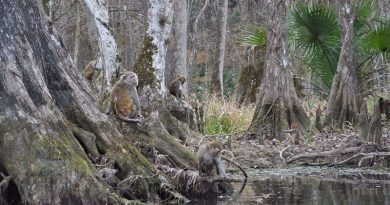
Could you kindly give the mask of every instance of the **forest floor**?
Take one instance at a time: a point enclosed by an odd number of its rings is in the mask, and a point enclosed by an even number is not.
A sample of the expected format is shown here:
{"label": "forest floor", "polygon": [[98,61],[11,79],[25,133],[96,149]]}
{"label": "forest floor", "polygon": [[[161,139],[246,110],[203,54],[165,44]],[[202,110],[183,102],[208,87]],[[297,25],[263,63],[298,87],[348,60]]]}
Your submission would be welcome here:
{"label": "forest floor", "polygon": [[[287,137],[287,139],[283,141],[275,140],[265,140],[263,145],[259,144],[259,140],[240,139],[240,135],[232,136],[232,147],[223,152],[223,155],[239,163],[243,167],[255,169],[272,168],[277,168],[286,167],[288,160],[299,155],[312,154],[325,154],[325,157],[321,157],[317,156],[310,159],[306,158],[298,159],[290,164],[302,164],[306,162],[310,164],[319,164],[328,162],[328,164],[339,162],[359,152],[370,152],[368,151],[362,151],[361,149],[354,151],[352,149],[362,147],[366,144],[360,139],[358,130],[352,128],[336,131],[323,131],[310,138],[302,139],[300,145],[294,145],[292,136]],[[390,123],[384,121],[382,133],[381,149],[388,152],[390,147]],[[236,171],[236,168],[232,165],[227,165],[227,171]],[[381,164],[372,164],[376,166],[381,166]],[[348,149],[352,151],[348,152]],[[331,152],[331,154],[326,153]]]}

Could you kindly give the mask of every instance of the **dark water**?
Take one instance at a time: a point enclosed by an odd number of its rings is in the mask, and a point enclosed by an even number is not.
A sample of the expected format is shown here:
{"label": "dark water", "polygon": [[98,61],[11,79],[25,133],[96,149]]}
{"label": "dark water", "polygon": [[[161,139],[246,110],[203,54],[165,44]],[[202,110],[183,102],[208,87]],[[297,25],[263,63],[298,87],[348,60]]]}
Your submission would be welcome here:
{"label": "dark water", "polygon": [[216,199],[198,199],[191,202],[194,205],[212,205],[216,204],[221,205],[246,205],[255,204],[272,205],[276,204],[285,205],[390,205],[390,171],[375,172],[367,170],[345,169],[309,169],[299,168],[299,170],[272,170],[254,173],[245,185],[241,193],[238,192],[242,187],[243,183],[234,183],[235,193],[231,196],[221,196]]}

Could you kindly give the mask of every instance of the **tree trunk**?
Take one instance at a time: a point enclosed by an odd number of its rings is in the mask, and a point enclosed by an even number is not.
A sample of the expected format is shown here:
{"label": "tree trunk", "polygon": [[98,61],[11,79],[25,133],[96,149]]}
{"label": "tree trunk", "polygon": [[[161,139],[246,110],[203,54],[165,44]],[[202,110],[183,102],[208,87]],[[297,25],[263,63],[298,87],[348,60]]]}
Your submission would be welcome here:
{"label": "tree trunk", "polygon": [[77,0],[76,1],[76,19],[75,32],[74,47],[73,60],[76,66],[77,64],[78,66],[79,45],[80,47],[80,25],[81,21],[80,6],[80,2]]}
{"label": "tree trunk", "polygon": [[218,57],[217,60],[217,66],[213,67],[211,79],[210,88],[211,92],[220,95],[223,100],[224,91],[223,86],[223,70],[224,64],[225,48],[226,34],[227,26],[228,4],[228,0],[218,0],[219,3],[217,7],[218,8],[218,13],[217,17],[218,23],[217,36],[218,34],[217,41],[216,56]]}
{"label": "tree trunk", "polygon": [[104,97],[104,95],[110,91],[111,87],[111,81],[118,68],[117,63],[117,59],[118,55],[117,50],[117,45],[112,32],[111,28],[109,27],[108,4],[105,0],[84,0],[90,12],[94,17],[97,30],[99,34],[99,57],[97,60],[97,68],[103,68],[104,85],[102,85],[102,89],[100,94]]}
{"label": "tree trunk", "polygon": [[331,91],[325,116],[324,126],[342,127],[345,122],[349,122],[353,124],[357,121],[356,115],[360,112],[358,106],[360,102],[359,96],[359,92],[357,84],[357,76],[354,61],[353,24],[356,15],[355,10],[352,5],[351,0],[342,0],[340,3],[340,11],[342,30],[342,47],[338,64],[336,74],[333,80]]}
{"label": "tree trunk", "polygon": [[169,36],[171,30],[173,14],[173,6],[172,0],[170,0],[165,3],[155,0],[151,0],[148,15],[148,26],[141,50],[138,54],[134,67],[134,71],[138,74],[139,78],[143,80],[139,84],[138,89],[140,92],[143,111],[145,109],[148,116],[153,110],[158,110],[166,108],[164,100],[167,95],[167,89],[165,81],[166,59],[166,42]]}
{"label": "tree trunk", "polygon": [[382,130],[381,113],[380,106],[381,106],[379,102],[375,104],[374,108],[373,113],[369,118],[368,116],[366,102],[363,102],[361,108],[360,107],[359,120],[359,129],[360,133],[359,134],[360,138],[368,142],[374,143],[380,145],[381,145]]}
{"label": "tree trunk", "polygon": [[197,60],[197,56],[200,54],[201,50],[201,44],[200,42],[201,36],[199,32],[200,28],[200,23],[201,19],[205,16],[206,11],[209,7],[209,0],[205,0],[203,6],[199,12],[196,18],[192,27],[193,29],[192,35],[190,36],[190,40],[191,44],[189,46],[191,47],[191,51],[188,64],[189,66],[188,74],[190,77],[187,82],[189,89],[190,90],[194,90],[194,88],[196,88],[200,86],[202,86],[198,84],[200,83],[194,84],[193,78],[197,76],[199,67]]}
{"label": "tree trunk", "polygon": [[[95,99],[87,82],[75,67],[62,42],[56,33],[52,33],[44,22],[36,1],[21,0],[17,1],[0,0],[0,24],[2,28],[0,35],[0,87],[0,180],[8,179],[9,183],[0,197],[0,203],[11,204],[118,204],[130,203],[124,198],[141,200],[156,199],[162,189],[161,178],[157,178],[154,167],[133,145],[136,140],[145,141],[146,146],[155,143],[158,150],[172,158],[172,162],[181,167],[195,168],[195,156],[176,141],[152,117],[145,120],[146,130],[139,130],[136,125],[119,122],[116,123],[128,134],[123,135],[104,113],[100,112]],[[108,182],[104,176],[102,166],[109,166],[114,178],[121,182]],[[126,189],[125,182],[136,178],[136,185],[130,183]]]}
{"label": "tree trunk", "polygon": [[[167,66],[166,73],[167,85],[178,76],[182,76],[186,78],[186,81],[188,81],[187,58],[187,24],[188,26],[187,17],[187,1],[178,0],[174,2],[174,10],[173,23],[172,30],[169,43],[170,43],[167,53]],[[184,88],[183,93],[186,99],[188,99],[188,82],[183,85]]]}
{"label": "tree trunk", "polygon": [[275,137],[279,139],[283,139],[285,135],[283,129],[291,128],[292,123],[295,123],[301,134],[307,134],[310,130],[310,123],[309,119],[304,111],[295,91],[289,66],[286,19],[287,9],[286,1],[268,1],[267,6],[268,17],[267,22],[267,43],[265,69],[256,102],[256,107],[252,122],[247,132],[247,136],[255,135],[260,137],[260,142],[262,142],[264,136]]}
{"label": "tree trunk", "polygon": [[239,78],[236,87],[235,91],[236,99],[236,103],[239,107],[243,104],[254,103],[256,102],[256,92],[257,92],[262,80],[264,67],[264,61],[265,47],[255,47],[254,49],[250,49],[247,51],[248,55],[248,59],[250,59],[246,64],[241,67]]}

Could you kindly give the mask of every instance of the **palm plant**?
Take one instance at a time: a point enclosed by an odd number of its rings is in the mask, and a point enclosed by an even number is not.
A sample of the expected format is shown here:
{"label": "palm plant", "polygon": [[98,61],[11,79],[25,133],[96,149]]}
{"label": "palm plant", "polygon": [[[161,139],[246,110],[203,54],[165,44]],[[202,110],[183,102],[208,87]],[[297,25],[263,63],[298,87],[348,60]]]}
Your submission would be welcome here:
{"label": "palm plant", "polygon": [[266,43],[266,31],[263,27],[259,26],[253,26],[248,30],[247,34],[242,37],[242,41],[241,39],[243,45],[252,46],[257,46],[261,47],[265,45]]}
{"label": "palm plant", "polygon": [[325,6],[319,5],[309,6],[301,4],[291,11],[289,21],[289,39],[293,50],[297,57],[302,55],[304,57],[298,57],[301,60],[307,65],[311,72],[314,81],[326,91],[330,90],[332,81],[337,67],[338,58],[340,53],[340,34],[337,16],[333,11],[333,10]]}
{"label": "palm plant", "polygon": [[[292,9],[288,18],[290,47],[292,50],[292,55],[298,58],[305,65],[309,68],[315,87],[321,89],[323,93],[329,93],[334,76],[336,71],[341,48],[340,29],[338,17],[331,7],[324,5],[315,5],[299,4],[296,8]],[[375,17],[376,5],[375,1],[364,1],[358,8],[356,19],[354,23],[356,67],[359,79],[364,79],[373,72],[368,72],[363,68],[369,68],[376,59],[381,56],[388,58],[390,51],[390,20],[385,20]],[[264,46],[266,39],[265,29],[258,27],[254,27],[243,37],[242,41],[245,45],[260,46]]]}
{"label": "palm plant", "polygon": [[[307,65],[311,72],[314,81],[328,91],[330,91],[331,85],[337,66],[340,53],[340,34],[337,16],[330,7],[320,5],[308,6],[301,3],[298,7],[292,10],[289,20],[289,30],[291,46],[296,56],[302,55],[301,60]],[[364,1],[358,8],[356,19],[354,23],[356,68],[361,80],[368,73],[363,69],[363,65],[368,68],[372,64],[377,57],[381,55],[387,57],[390,51],[390,22],[375,18],[376,4],[372,1]]]}

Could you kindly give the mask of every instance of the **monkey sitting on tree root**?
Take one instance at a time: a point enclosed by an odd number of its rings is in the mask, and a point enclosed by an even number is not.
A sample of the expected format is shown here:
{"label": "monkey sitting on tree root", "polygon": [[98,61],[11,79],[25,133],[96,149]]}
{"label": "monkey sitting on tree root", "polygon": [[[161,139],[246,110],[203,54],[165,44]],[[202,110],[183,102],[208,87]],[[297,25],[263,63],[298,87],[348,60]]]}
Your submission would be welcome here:
{"label": "monkey sitting on tree root", "polygon": [[126,71],[120,78],[116,83],[113,88],[110,95],[110,106],[107,114],[113,113],[118,118],[126,122],[139,122],[143,117],[141,113],[141,109],[140,102],[136,87],[138,86],[138,77],[135,73],[130,71]]}
{"label": "monkey sitting on tree root", "polygon": [[212,142],[205,143],[200,146],[198,152],[197,151],[198,161],[198,165],[199,175],[204,176],[215,176],[216,174],[227,178],[220,155],[220,154],[222,150],[222,146],[219,142],[215,141],[210,141]]}
{"label": "monkey sitting on tree root", "polygon": [[239,168],[242,171],[245,178],[248,178],[248,176],[243,168],[236,162],[230,159],[223,156],[221,156],[221,152],[223,149],[222,144],[214,140],[214,141],[209,142],[202,144],[199,148],[197,153],[198,159],[198,166],[199,174],[202,176],[213,176],[218,175],[227,178],[227,177],[221,158],[233,164]]}
{"label": "monkey sitting on tree root", "polygon": [[170,83],[169,88],[170,93],[180,99],[183,99],[183,85],[186,81],[185,77],[181,76],[179,77],[178,77]]}
{"label": "monkey sitting on tree root", "polygon": [[93,60],[91,61],[87,64],[83,70],[83,74],[85,78],[89,81],[92,81],[94,73],[95,73],[96,69],[96,60]]}

